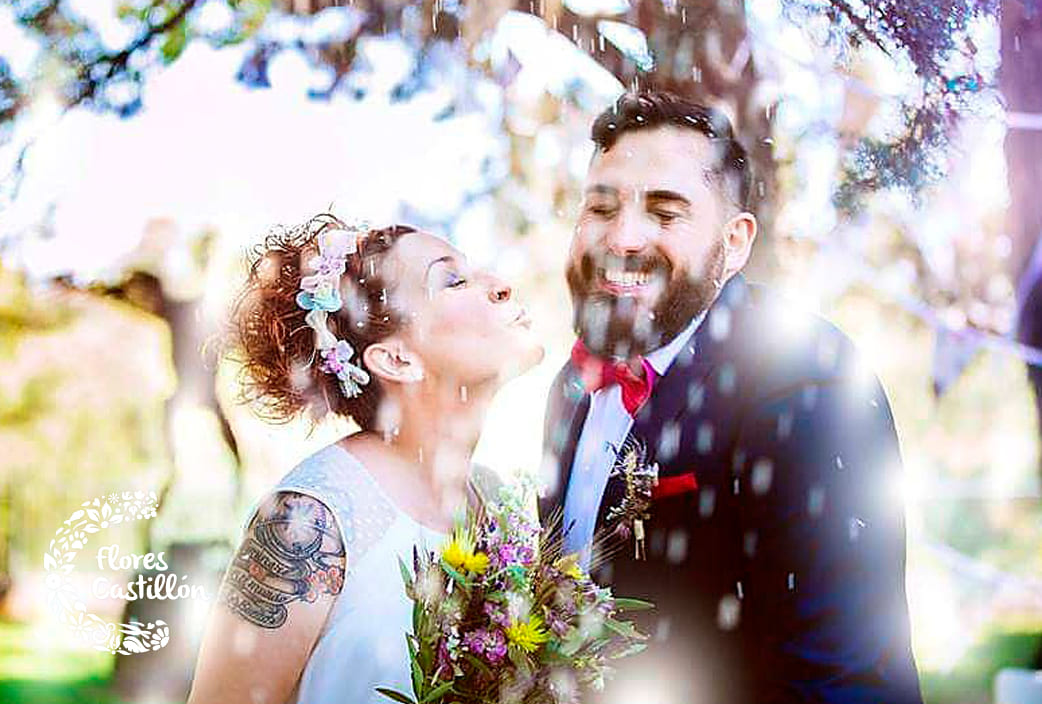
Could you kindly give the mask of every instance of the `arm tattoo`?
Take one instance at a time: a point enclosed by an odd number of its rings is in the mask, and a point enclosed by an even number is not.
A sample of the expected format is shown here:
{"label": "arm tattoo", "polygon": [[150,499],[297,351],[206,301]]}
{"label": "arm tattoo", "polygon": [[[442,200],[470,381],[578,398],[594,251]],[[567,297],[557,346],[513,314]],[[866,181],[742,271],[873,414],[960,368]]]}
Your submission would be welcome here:
{"label": "arm tattoo", "polygon": [[320,501],[302,494],[291,492],[280,492],[267,507],[258,511],[228,569],[220,594],[221,602],[248,622],[264,628],[277,629],[286,622],[288,604],[295,602],[315,602],[321,594],[339,595],[343,585],[346,552],[331,512]]}

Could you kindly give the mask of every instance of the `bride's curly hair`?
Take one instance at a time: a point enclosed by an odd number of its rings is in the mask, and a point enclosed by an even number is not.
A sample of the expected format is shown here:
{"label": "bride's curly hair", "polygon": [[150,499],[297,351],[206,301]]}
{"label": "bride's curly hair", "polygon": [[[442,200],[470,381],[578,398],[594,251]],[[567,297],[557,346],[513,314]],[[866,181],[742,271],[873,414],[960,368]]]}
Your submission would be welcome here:
{"label": "bride's curly hair", "polygon": [[[347,227],[334,214],[322,213],[297,226],[275,228],[251,251],[246,281],[232,305],[223,346],[226,355],[241,364],[238,373],[239,390],[237,401],[248,405],[256,415],[270,422],[285,423],[306,414],[314,425],[330,412],[353,420],[363,429],[373,429],[382,395],[379,382],[374,376],[353,399],[344,396],[336,376],[322,371],[313,329],[304,322],[307,311],[296,304],[304,264],[318,253],[316,237],[327,229]],[[371,231],[358,241],[358,252],[347,256],[345,273],[339,278],[343,308],[327,317],[328,329],[339,339],[347,341],[355,350],[354,363],[365,369],[361,356],[366,347],[402,329],[406,319],[390,303],[395,282],[382,280],[380,264],[400,236],[417,230],[402,224]]]}

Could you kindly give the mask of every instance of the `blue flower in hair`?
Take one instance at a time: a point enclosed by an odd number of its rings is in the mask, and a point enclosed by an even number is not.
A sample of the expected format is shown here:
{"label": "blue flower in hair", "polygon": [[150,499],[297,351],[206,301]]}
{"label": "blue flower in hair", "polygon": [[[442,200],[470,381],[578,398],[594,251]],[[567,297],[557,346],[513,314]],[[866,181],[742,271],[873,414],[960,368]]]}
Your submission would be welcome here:
{"label": "blue flower in hair", "polygon": [[339,310],[342,306],[342,302],[339,291],[333,287],[323,287],[311,292],[305,291],[301,291],[297,294],[296,301],[298,306],[307,310],[323,310],[329,312],[334,312]]}

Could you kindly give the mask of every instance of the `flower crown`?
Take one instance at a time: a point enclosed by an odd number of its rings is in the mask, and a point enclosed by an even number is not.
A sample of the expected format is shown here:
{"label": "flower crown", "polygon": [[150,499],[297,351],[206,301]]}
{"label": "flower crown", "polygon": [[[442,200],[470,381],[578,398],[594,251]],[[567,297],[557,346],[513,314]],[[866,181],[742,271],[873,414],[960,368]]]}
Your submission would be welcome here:
{"label": "flower crown", "polygon": [[352,398],[362,394],[362,386],[369,383],[370,377],[366,371],[351,361],[355,351],[347,341],[338,339],[329,329],[327,323],[328,313],[337,312],[342,306],[340,291],[340,278],[346,269],[347,256],[358,251],[358,241],[367,235],[370,229],[367,223],[356,225],[327,229],[319,233],[317,239],[319,255],[310,259],[306,266],[315,273],[301,277],[300,290],[296,297],[297,306],[310,312],[305,316],[305,323],[314,330],[316,335],[315,346],[322,358],[321,371],[335,374],[346,397]]}

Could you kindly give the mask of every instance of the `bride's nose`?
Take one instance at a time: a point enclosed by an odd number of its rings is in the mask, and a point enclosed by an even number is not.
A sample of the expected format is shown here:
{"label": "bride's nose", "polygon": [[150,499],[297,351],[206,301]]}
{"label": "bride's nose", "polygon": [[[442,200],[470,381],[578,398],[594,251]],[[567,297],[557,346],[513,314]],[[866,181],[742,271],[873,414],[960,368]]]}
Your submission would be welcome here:
{"label": "bride's nose", "polygon": [[490,277],[489,296],[490,300],[494,303],[502,303],[508,301],[512,295],[512,288],[504,282],[494,277]]}

